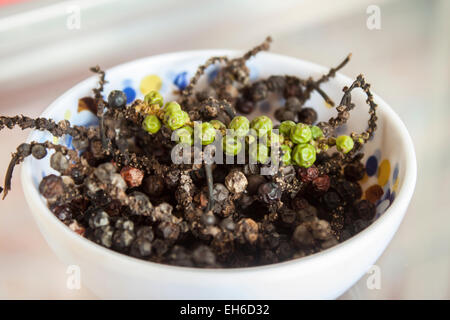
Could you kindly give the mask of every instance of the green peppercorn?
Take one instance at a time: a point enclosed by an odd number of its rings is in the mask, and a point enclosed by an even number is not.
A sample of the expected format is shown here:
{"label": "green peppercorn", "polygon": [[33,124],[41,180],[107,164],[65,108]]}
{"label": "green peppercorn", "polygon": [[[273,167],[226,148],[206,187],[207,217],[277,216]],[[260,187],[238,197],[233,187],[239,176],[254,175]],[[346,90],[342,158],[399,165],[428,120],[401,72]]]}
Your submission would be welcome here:
{"label": "green peppercorn", "polygon": [[250,123],[248,119],[246,117],[242,116],[235,116],[229,125],[229,129],[234,130],[234,134],[238,137],[244,137],[249,131],[250,127]]}
{"label": "green peppercorn", "polygon": [[209,122],[215,129],[220,131],[223,134],[225,134],[227,128],[225,124],[223,122],[213,119],[215,120],[210,120]]}
{"label": "green peppercorn", "polygon": [[318,126],[311,126],[312,139],[314,139],[314,140],[318,138],[323,136],[323,132],[322,131]]}
{"label": "green peppercorn", "polygon": [[285,145],[281,145],[280,149],[281,153],[281,157],[280,157],[283,164],[283,165],[287,166],[291,164],[291,156],[292,150],[289,146]]}
{"label": "green peppercorn", "polygon": [[153,90],[151,91],[145,95],[144,100],[144,102],[150,105],[158,104],[161,108],[163,105],[163,98],[158,91]]}
{"label": "green peppercorn", "polygon": [[279,145],[284,142],[284,137],[275,133],[275,132],[272,131],[262,138],[266,141],[266,143],[269,148],[273,143],[274,147],[275,145]]}
{"label": "green peppercorn", "polygon": [[203,122],[200,127],[201,133],[200,137],[201,139],[202,145],[208,145],[212,143],[215,139],[216,131],[212,124],[211,124],[208,122]]}
{"label": "green peppercorn", "polygon": [[232,156],[236,155],[240,152],[242,148],[242,144],[238,138],[231,136],[226,135],[222,140],[222,144],[224,152],[228,155]]}
{"label": "green peppercorn", "polygon": [[288,120],[281,122],[281,123],[279,127],[279,132],[284,136],[289,137],[290,135],[291,129],[296,125],[294,121]]}
{"label": "green peppercorn", "polygon": [[316,151],[314,147],[312,145],[308,144],[297,144],[292,152],[292,158],[294,162],[298,165],[302,167],[308,168],[309,167],[315,162],[316,158]]}
{"label": "green peppercorn", "polygon": [[194,140],[193,137],[193,133],[194,131],[192,127],[188,126],[184,126],[181,128],[176,130],[175,132],[176,136],[178,139],[178,143],[188,144],[189,145],[193,145]]}
{"label": "green peppercorn", "polygon": [[155,115],[147,115],[144,119],[142,123],[143,129],[148,132],[152,134],[153,134],[157,133],[160,129],[161,127],[161,123],[157,116]]}
{"label": "green peppercorn", "polygon": [[312,137],[312,133],[311,130],[308,125],[301,123],[299,123],[295,125],[297,126],[291,128],[290,137],[290,138],[294,143],[298,144],[302,144],[306,143],[310,141]]}
{"label": "green peppercorn", "polygon": [[265,144],[259,143],[253,143],[253,144],[249,146],[249,157],[254,161],[262,163],[266,163],[269,158],[269,149]]}
{"label": "green peppercorn", "polygon": [[181,107],[177,102],[173,101],[166,103],[165,107],[164,108],[165,114],[170,113],[174,111],[181,111]]}
{"label": "green peppercorn", "polygon": [[181,110],[173,110],[172,112],[166,113],[164,117],[166,125],[172,130],[175,130],[185,125],[189,120],[189,116],[185,111]]}
{"label": "green peppercorn", "polygon": [[336,140],[336,146],[339,152],[347,153],[352,150],[354,146],[354,142],[352,138],[350,136],[344,135],[340,135]]}
{"label": "green peppercorn", "polygon": [[269,117],[265,116],[259,116],[255,118],[254,118],[251,123],[251,128],[253,128],[256,132],[257,137],[262,137],[272,130],[273,126],[272,121]]}

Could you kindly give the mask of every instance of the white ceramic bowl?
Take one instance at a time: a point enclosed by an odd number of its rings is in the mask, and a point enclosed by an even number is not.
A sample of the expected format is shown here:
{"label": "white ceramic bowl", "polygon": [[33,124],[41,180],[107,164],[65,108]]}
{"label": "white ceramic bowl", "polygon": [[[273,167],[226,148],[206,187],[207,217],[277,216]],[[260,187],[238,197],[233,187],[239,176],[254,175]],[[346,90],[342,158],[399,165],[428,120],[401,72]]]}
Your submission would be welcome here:
{"label": "white ceramic bowl", "polygon": [[[48,158],[38,161],[29,157],[22,167],[22,181],[27,202],[42,233],[52,249],[68,265],[78,265],[81,269],[81,284],[90,289],[101,298],[200,299],[261,299],[336,298],[349,288],[372,266],[391,240],[405,213],[413,193],[416,179],[416,160],[412,141],[404,125],[398,116],[382,99],[375,95],[375,100],[378,104],[379,125],[375,138],[365,146],[368,173],[363,183],[365,187],[378,182],[386,193],[377,204],[377,217],[373,224],[352,238],[328,250],[303,258],[266,266],[234,269],[201,269],[163,265],[132,258],[102,247],[72,232],[49,211],[37,188],[42,176],[52,171],[49,167]],[[107,71],[108,84],[105,89],[105,94],[114,89],[124,89],[130,99],[142,97],[142,92],[157,87],[167,99],[176,87],[183,87],[195,71],[196,67],[210,57],[216,55],[238,56],[239,52],[223,50],[182,52],[151,57],[124,64]],[[329,69],[302,60],[269,53],[262,53],[248,62],[254,79],[275,74],[291,74],[303,77],[318,77]],[[92,125],[96,123],[95,117],[88,111],[77,112],[78,98],[91,94],[91,89],[96,86],[97,77],[92,77],[75,86],[60,97],[41,115],[58,120],[65,118],[76,124]],[[365,130],[368,117],[365,96],[356,91],[353,95],[356,107],[347,126],[353,130]],[[350,84],[353,80],[339,74],[323,87],[336,102],[340,101],[343,86]],[[337,111],[327,108],[319,96],[313,95],[308,105],[316,107],[320,119],[327,119]],[[41,141],[55,139],[47,133],[33,131],[27,141]],[[216,69],[212,67],[207,70],[206,79],[212,77]],[[71,145],[70,137],[58,139],[60,143]]]}

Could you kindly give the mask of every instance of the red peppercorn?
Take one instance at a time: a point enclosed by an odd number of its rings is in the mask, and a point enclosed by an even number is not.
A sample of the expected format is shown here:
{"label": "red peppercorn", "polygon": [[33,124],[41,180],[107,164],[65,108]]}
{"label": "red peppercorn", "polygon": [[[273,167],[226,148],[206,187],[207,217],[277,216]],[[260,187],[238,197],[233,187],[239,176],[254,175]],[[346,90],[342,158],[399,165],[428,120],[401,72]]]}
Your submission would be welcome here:
{"label": "red peppercorn", "polygon": [[330,186],[330,179],[328,175],[325,175],[315,178],[312,183],[314,187],[317,191],[321,191],[324,192],[328,191],[328,190]]}
{"label": "red peppercorn", "polygon": [[129,187],[136,187],[140,186],[144,177],[144,173],[140,170],[136,168],[135,168],[127,166],[123,168],[122,169],[120,173],[122,177],[126,182]]}
{"label": "red peppercorn", "polygon": [[313,166],[312,166],[308,168],[301,167],[299,168],[298,173],[299,176],[303,182],[310,182],[318,178],[319,174],[317,167]]}

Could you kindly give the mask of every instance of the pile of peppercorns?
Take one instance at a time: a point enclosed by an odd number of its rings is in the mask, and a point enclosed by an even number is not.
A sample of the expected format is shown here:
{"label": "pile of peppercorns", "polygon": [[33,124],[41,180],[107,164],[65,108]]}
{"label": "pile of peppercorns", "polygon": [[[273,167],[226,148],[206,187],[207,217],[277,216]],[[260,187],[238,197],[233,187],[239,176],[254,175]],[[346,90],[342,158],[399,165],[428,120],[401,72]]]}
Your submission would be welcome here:
{"label": "pile of peppercorns", "polygon": [[[338,116],[326,122],[317,122],[317,112],[304,106],[313,91],[318,92],[331,105],[335,104],[320,88],[320,84],[328,80],[348,62],[349,56],[338,66],[318,80],[297,78],[292,76],[276,76],[250,83],[246,61],[261,50],[268,50],[269,39],[239,58],[213,57],[200,67],[188,86],[181,92],[178,99],[164,104],[163,97],[155,90],[127,105],[125,92],[113,90],[105,102],[102,97],[105,74],[98,68],[92,69],[100,75],[99,87],[94,89],[94,98],[86,97],[79,100],[100,118],[98,128],[73,127],[66,119],[58,123],[44,118],[33,119],[21,116],[0,118],[0,129],[17,126],[48,131],[57,136],[72,135],[74,150],[48,142],[42,143],[34,142],[21,144],[13,155],[5,180],[4,197],[9,189],[13,168],[29,155],[42,160],[50,148],[55,151],[50,158],[50,166],[59,173],[44,177],[38,188],[53,213],[73,231],[107,248],[145,260],[183,266],[208,267],[244,267],[274,263],[305,256],[323,250],[347,239],[368,226],[375,216],[375,206],[371,201],[361,199],[362,191],[359,181],[364,177],[365,168],[362,162],[361,148],[372,136],[376,128],[376,108],[369,86],[360,75],[350,87],[344,89],[344,95],[337,108]],[[353,108],[350,91],[359,87],[367,94],[370,118],[365,133],[334,136],[335,129],[346,123]],[[259,116],[250,121],[244,114],[250,114],[270,93],[285,97],[286,105],[276,111],[277,126],[266,116]],[[209,163],[202,157],[206,148],[218,142],[216,152],[220,149],[233,160],[245,153],[245,162]],[[195,93],[194,88],[207,66],[218,62],[225,63],[207,87]],[[173,163],[171,155],[177,145],[190,150],[192,155],[200,154],[200,162]]]}

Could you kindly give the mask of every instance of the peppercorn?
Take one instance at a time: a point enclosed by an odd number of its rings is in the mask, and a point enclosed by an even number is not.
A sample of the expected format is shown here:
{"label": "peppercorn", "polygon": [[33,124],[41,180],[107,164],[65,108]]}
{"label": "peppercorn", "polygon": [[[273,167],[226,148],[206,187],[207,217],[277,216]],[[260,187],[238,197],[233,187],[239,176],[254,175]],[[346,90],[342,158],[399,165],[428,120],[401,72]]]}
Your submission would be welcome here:
{"label": "peppercorn", "polygon": [[110,225],[108,225],[94,229],[94,238],[97,243],[105,247],[110,248],[112,245],[112,239],[114,231],[114,230]]}
{"label": "peppercorn", "polygon": [[151,255],[152,251],[152,243],[148,239],[141,237],[138,236],[134,241],[131,246],[130,254],[133,256],[138,257],[147,257]]}
{"label": "peppercorn", "polygon": [[322,240],[326,240],[332,237],[332,232],[330,224],[327,221],[323,220],[319,220],[312,222],[311,225],[312,234],[315,239]]}
{"label": "peppercorn", "polygon": [[112,90],[108,96],[108,104],[109,108],[114,109],[121,109],[125,107],[127,101],[127,97],[125,93],[123,91],[117,90]]}
{"label": "peppercorn", "polygon": [[180,229],[178,225],[173,223],[169,221],[163,221],[158,225],[158,229],[157,229],[161,237],[162,237],[167,240],[173,241],[177,240],[180,234]]}
{"label": "peppercorn", "polygon": [[292,150],[289,146],[285,145],[281,145],[280,147],[281,153],[281,158],[280,156],[283,165],[286,166],[288,166],[292,164],[291,157]]}
{"label": "peppercorn", "polygon": [[53,174],[52,174],[45,176],[42,180],[39,185],[39,192],[47,199],[51,199],[56,198],[63,195],[64,191],[64,185],[62,180],[60,176],[57,176]]}
{"label": "peppercorn", "polygon": [[308,168],[309,167],[315,162],[316,158],[316,153],[315,149],[312,145],[306,144],[300,144],[296,145],[292,153],[292,158],[296,164],[302,167]]}
{"label": "peppercorn", "polygon": [[96,211],[96,212],[92,214],[89,220],[89,226],[92,228],[98,228],[109,225],[109,215],[104,211],[100,209]]}
{"label": "peppercorn", "polygon": [[34,158],[38,159],[42,159],[47,155],[47,151],[45,147],[39,144],[32,145],[31,152]]}
{"label": "peppercorn", "polygon": [[222,145],[224,152],[228,155],[233,156],[239,154],[242,149],[242,144],[238,138],[232,136],[226,135],[222,140]]}
{"label": "peppercorn", "polygon": [[180,143],[189,145],[193,145],[194,141],[193,135],[194,131],[194,130],[192,127],[188,126],[184,126],[181,128],[176,130],[175,133],[175,137],[177,138],[177,142]]}
{"label": "peppercorn", "polygon": [[247,177],[248,183],[247,190],[248,194],[253,195],[257,193],[258,189],[258,188],[262,183],[266,182],[266,179],[261,175],[251,175]]}
{"label": "peppercorn", "polygon": [[163,98],[159,92],[154,90],[151,91],[145,95],[144,100],[144,102],[150,105],[159,105],[161,108],[163,105]]}
{"label": "peppercorn", "polygon": [[169,129],[173,131],[185,125],[189,120],[189,116],[185,111],[181,110],[176,110],[171,109],[171,111],[166,111],[164,118],[165,123]]}
{"label": "peppercorn", "polygon": [[236,232],[238,239],[239,242],[242,243],[249,242],[247,243],[253,244],[257,242],[259,230],[258,225],[253,219],[248,218],[244,218],[240,220],[239,220],[237,224],[236,225]]}
{"label": "peppercorn", "polygon": [[225,184],[228,189],[230,192],[235,193],[239,193],[243,192],[247,188],[248,182],[246,176],[240,171],[234,170],[229,173],[225,179]]}
{"label": "peppercorn", "polygon": [[280,217],[282,222],[288,225],[289,225],[293,224],[296,220],[297,216],[297,214],[294,210],[284,207],[283,208],[281,211]]}
{"label": "peppercorn", "polygon": [[160,130],[161,126],[161,123],[159,119],[156,115],[147,115],[144,119],[142,123],[143,129],[151,134],[155,134],[156,133]]}
{"label": "peppercorn", "polygon": [[341,205],[342,201],[338,194],[336,192],[330,191],[329,191],[322,196],[321,201],[324,206],[328,209],[331,210]]}
{"label": "peppercorn", "polygon": [[163,192],[165,187],[164,186],[164,181],[162,177],[160,176],[155,175],[151,175],[144,179],[143,184],[143,188],[144,192],[148,194],[149,196],[156,197],[160,196]]}
{"label": "peppercorn", "polygon": [[293,111],[283,107],[281,108],[279,108],[276,110],[274,115],[277,120],[281,122],[282,121],[294,121],[296,117],[296,115]]}
{"label": "peppercorn", "polygon": [[298,112],[302,109],[302,105],[300,101],[297,97],[290,97],[286,99],[285,106],[287,109],[292,111],[293,112]]}
{"label": "peppercorn", "polygon": [[132,231],[128,230],[116,230],[113,235],[112,240],[112,245],[116,250],[123,251],[131,246],[132,243],[135,238],[135,234]]}
{"label": "peppercorn", "polygon": [[175,111],[176,112],[182,111],[181,108],[181,106],[177,103],[178,102],[172,101],[165,104],[163,111],[164,109],[165,114],[167,114]]}
{"label": "peppercorn", "polygon": [[281,122],[281,123],[279,127],[279,132],[286,137],[290,137],[290,135],[292,128],[296,126],[295,122],[293,121],[288,120]]}
{"label": "peppercorn", "polygon": [[336,146],[339,151],[345,153],[347,153],[352,150],[354,146],[354,142],[352,138],[350,136],[344,135],[340,135],[336,140]]}
{"label": "peppercorn", "polygon": [[128,166],[124,167],[123,167],[120,173],[120,174],[127,184],[131,188],[140,186],[144,177],[144,173],[140,170],[139,169]]}
{"label": "peppercorn", "polygon": [[307,143],[311,140],[312,136],[311,128],[307,125],[302,123],[298,123],[295,125],[296,126],[291,128],[290,137],[291,141],[297,144],[303,144]]}
{"label": "peppercorn", "polygon": [[73,217],[73,210],[70,205],[64,204],[66,205],[54,205],[50,207],[50,209],[57,218],[62,221],[71,220]]}
{"label": "peppercorn", "polygon": [[[229,193],[229,189],[227,189],[227,187],[221,183],[215,183],[213,186],[213,198],[216,202],[221,203],[222,203],[228,199]],[[228,183],[231,183],[229,180]],[[229,179],[231,179],[227,177],[229,176],[226,177]]]}
{"label": "peppercorn", "polygon": [[345,180],[342,179],[336,182],[335,189],[340,196],[346,203],[351,204],[362,196],[362,190],[359,184]]}
{"label": "peppercorn", "polygon": [[328,175],[323,175],[313,180],[312,185],[313,183],[314,188],[318,191],[324,192],[328,191],[328,190],[330,186],[330,179]]}
{"label": "peppercorn", "polygon": [[236,103],[236,109],[240,112],[244,114],[250,114],[254,109],[255,108],[254,103],[253,103],[250,101],[242,99],[238,99]]}
{"label": "peppercorn", "polygon": [[365,169],[364,165],[360,162],[353,162],[344,167],[344,174],[346,179],[351,181],[356,182],[362,179],[363,179],[365,173]]}
{"label": "peppercorn", "polygon": [[202,245],[193,250],[192,257],[195,263],[200,266],[205,266],[210,267],[215,265],[216,263],[216,259],[215,255],[211,249],[208,246]]}
{"label": "peppercorn", "polygon": [[298,174],[300,177],[302,181],[307,183],[312,181],[316,179],[317,178],[319,174],[319,170],[314,166],[310,166],[312,167],[306,168],[302,167],[298,169]]}
{"label": "peppercorn", "polygon": [[115,227],[117,229],[123,230],[134,231],[134,225],[133,221],[130,220],[125,218],[120,218],[116,220]]}
{"label": "peppercorn", "polygon": [[318,215],[317,210],[314,206],[308,204],[308,205],[301,209],[297,211],[297,216],[299,221],[304,222],[310,222],[315,221],[318,219]]}
{"label": "peppercorn", "polygon": [[257,136],[258,137],[262,137],[271,131],[272,131],[273,126],[272,121],[269,117],[262,115],[264,116],[259,116],[253,119],[250,124],[252,129],[254,129]]}
{"label": "peppercorn", "polygon": [[233,130],[234,135],[238,137],[242,137],[246,136],[249,131],[250,127],[250,123],[248,119],[246,117],[242,116],[235,116],[229,125],[229,129]]}
{"label": "peppercorn", "polygon": [[282,195],[282,191],[281,190],[277,184],[272,182],[262,183],[258,188],[258,196],[261,201],[268,204],[276,202],[280,200]]}
{"label": "peppercorn", "polygon": [[311,125],[316,122],[318,117],[317,112],[312,108],[307,108],[309,107],[305,108],[302,108],[298,114],[298,121],[308,125]]}
{"label": "peppercorn", "polygon": [[67,158],[60,152],[55,152],[50,158],[50,166],[55,170],[61,173],[63,173],[67,170],[69,166],[69,162]]}
{"label": "peppercorn", "polygon": [[367,200],[359,200],[354,204],[355,214],[360,218],[366,220],[371,220],[375,217],[376,211],[375,205],[369,201]]}
{"label": "peppercorn", "polygon": [[305,248],[312,247],[314,244],[314,239],[312,235],[308,229],[304,224],[299,224],[295,229],[292,235],[292,240],[295,245],[300,248]]}
{"label": "peppercorn", "polygon": [[321,129],[317,126],[311,126],[312,139],[314,139],[314,140],[320,137],[323,137],[323,133]]}
{"label": "peppercorn", "polygon": [[261,143],[254,143],[249,146],[249,158],[255,163],[257,162],[265,164],[269,159],[269,148],[265,145]]}
{"label": "peppercorn", "polygon": [[21,143],[17,148],[18,153],[24,157],[26,157],[30,155],[31,153],[31,145],[27,143]]}
{"label": "peppercorn", "polygon": [[[202,145],[208,145],[212,143],[215,139],[216,131],[212,124],[208,122],[204,122],[199,126],[200,138]],[[195,129],[194,132],[195,134]]]}

